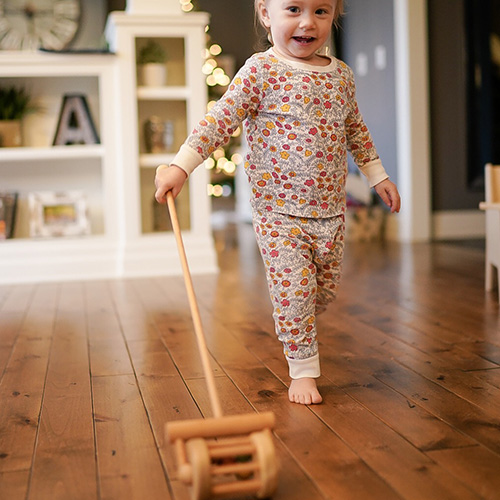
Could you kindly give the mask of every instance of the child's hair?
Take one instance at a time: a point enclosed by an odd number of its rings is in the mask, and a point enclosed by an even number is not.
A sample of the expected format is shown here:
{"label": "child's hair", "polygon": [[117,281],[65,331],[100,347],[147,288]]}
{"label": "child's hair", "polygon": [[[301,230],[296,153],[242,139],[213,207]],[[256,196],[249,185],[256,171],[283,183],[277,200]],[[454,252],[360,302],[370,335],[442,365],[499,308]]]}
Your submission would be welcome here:
{"label": "child's hair", "polygon": [[[336,0],[334,16],[334,24],[337,25],[339,18],[343,15],[344,11],[344,0]],[[259,9],[259,5],[267,0],[254,0],[255,18],[264,29],[269,32],[268,28],[265,26],[260,17]],[[272,1],[268,0],[266,1]]]}

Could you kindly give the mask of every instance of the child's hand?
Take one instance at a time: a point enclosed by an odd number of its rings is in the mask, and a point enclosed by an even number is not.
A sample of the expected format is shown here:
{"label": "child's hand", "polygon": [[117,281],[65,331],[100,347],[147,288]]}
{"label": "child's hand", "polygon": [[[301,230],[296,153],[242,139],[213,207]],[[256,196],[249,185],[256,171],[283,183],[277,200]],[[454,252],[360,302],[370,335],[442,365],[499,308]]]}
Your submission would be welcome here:
{"label": "child's hand", "polygon": [[399,193],[395,184],[388,179],[386,179],[374,186],[375,190],[387,206],[391,209],[391,213],[400,212],[401,202]]}
{"label": "child's hand", "polygon": [[188,177],[186,172],[178,166],[172,165],[168,167],[165,165],[161,165],[156,169],[155,184],[156,188],[155,197],[158,202],[162,204],[166,204],[166,193],[171,190],[174,198],[178,195]]}

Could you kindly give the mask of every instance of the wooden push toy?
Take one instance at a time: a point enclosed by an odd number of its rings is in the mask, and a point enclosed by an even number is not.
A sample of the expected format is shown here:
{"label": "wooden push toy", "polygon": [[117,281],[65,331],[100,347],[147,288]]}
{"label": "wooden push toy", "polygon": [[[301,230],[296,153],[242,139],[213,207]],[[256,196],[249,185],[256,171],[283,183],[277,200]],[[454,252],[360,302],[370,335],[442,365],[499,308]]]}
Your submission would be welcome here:
{"label": "wooden push toy", "polygon": [[273,412],[232,416],[223,416],[222,410],[209,360],[209,356],[193,286],[172,193],[167,192],[167,203],[178,248],[199,351],[213,415],[213,418],[187,420],[167,423],[166,428],[167,440],[175,446],[178,478],[191,488],[191,500],[202,500],[242,495],[255,495],[259,498],[266,498],[272,495],[277,485],[278,468],[271,430],[274,426],[275,418]]}

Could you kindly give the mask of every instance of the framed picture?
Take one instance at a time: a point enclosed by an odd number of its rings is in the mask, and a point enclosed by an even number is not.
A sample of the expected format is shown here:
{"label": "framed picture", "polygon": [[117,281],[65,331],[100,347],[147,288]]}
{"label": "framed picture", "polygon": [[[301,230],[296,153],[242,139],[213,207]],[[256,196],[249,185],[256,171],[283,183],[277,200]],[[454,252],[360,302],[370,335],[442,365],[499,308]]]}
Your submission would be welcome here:
{"label": "framed picture", "polygon": [[29,194],[28,198],[30,210],[30,235],[33,237],[48,237],[77,236],[90,234],[90,223],[88,213],[88,205],[86,197],[84,193],[80,191],[67,191],[63,192],[34,192]]}
{"label": "framed picture", "polygon": [[0,240],[5,239],[12,238],[14,233],[14,227],[15,223],[18,193],[16,192],[0,191]]}

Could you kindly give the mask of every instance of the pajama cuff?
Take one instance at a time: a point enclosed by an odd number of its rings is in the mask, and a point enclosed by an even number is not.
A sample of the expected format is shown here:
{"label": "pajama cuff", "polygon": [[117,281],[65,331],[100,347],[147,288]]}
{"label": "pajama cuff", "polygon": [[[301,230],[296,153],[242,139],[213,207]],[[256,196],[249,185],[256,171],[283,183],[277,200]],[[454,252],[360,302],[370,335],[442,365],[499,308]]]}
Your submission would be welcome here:
{"label": "pajama cuff", "polygon": [[318,354],[306,359],[291,359],[287,357],[287,361],[289,366],[289,372],[290,378],[294,379],[307,378],[316,378],[320,377],[320,368],[319,355]]}
{"label": "pajama cuff", "polygon": [[194,171],[196,167],[203,163],[203,158],[196,151],[192,149],[187,145],[183,144],[178,152],[172,161],[171,164],[179,167],[185,171],[188,176]]}
{"label": "pajama cuff", "polygon": [[377,184],[389,177],[384,168],[380,159],[378,159],[370,162],[361,167],[360,166],[360,171],[365,175],[368,180],[370,187],[373,187]]}

